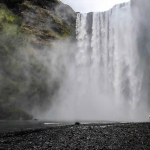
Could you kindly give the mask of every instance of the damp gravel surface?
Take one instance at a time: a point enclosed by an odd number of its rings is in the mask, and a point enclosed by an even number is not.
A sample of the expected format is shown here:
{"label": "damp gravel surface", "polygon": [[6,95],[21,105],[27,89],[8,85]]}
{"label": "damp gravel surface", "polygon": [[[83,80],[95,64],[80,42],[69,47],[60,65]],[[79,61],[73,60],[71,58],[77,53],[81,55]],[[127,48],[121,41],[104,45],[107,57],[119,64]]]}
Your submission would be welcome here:
{"label": "damp gravel surface", "polygon": [[79,150],[79,149],[83,150],[106,149],[131,149],[140,150],[144,149],[149,150],[150,148],[150,123],[117,123],[95,124],[90,124],[70,125],[50,126],[42,128],[36,128],[21,130],[16,130],[4,132],[0,132],[0,149],[3,150],[7,149],[8,150],[22,150],[20,149],[27,150],[33,149],[40,150],[48,149],[53,150]]}

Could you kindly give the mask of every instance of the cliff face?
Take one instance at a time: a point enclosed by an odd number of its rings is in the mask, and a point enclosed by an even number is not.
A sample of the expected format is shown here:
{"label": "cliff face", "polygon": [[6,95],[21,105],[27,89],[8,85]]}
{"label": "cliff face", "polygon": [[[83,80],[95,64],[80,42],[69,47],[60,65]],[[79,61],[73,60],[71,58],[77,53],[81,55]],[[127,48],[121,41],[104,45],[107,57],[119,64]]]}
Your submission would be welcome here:
{"label": "cliff face", "polygon": [[42,1],[38,0],[31,1],[31,0],[28,1],[24,0],[10,0],[12,1],[3,0],[3,2],[9,10],[10,11],[18,17],[20,17],[20,22],[18,22],[19,29],[23,32],[29,35],[31,41],[35,44],[43,44],[50,45],[50,43],[57,39],[64,39],[64,38],[69,36],[73,38],[74,38],[75,34],[75,25],[76,13],[68,6],[64,4],[57,0],[46,0]]}
{"label": "cliff face", "polygon": [[69,37],[71,40],[75,40],[75,29],[76,13],[68,6],[62,3],[58,0],[16,0],[1,0],[0,3],[0,84],[0,119],[27,119],[32,118],[31,116],[26,114],[26,110],[31,111],[35,105],[38,109],[45,109],[46,105],[51,102],[51,98],[59,87],[58,80],[54,79],[48,84],[47,80],[51,77],[51,72],[38,58],[41,54],[38,49],[43,50],[43,47],[47,47],[51,50],[51,46],[55,41],[60,40],[62,41]]}

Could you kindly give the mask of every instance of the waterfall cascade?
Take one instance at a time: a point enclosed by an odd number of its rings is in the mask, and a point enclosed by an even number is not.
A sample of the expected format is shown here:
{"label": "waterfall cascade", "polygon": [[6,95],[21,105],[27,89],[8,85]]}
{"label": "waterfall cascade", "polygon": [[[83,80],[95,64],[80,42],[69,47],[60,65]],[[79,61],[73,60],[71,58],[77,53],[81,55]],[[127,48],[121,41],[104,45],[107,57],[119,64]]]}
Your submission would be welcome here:
{"label": "waterfall cascade", "polygon": [[[74,63],[66,66],[67,70],[67,77],[64,81],[60,89],[58,98],[62,102],[59,107],[57,106],[57,113],[55,113],[55,119],[78,120],[133,120],[139,120],[144,117],[148,115],[146,109],[146,104],[142,102],[144,102],[144,96],[142,84],[143,76],[143,72],[142,68],[140,64],[140,55],[138,51],[136,40],[136,24],[133,19],[131,10],[130,3],[126,3],[117,5],[108,11],[104,12],[100,12],[84,14],[79,13],[77,14],[76,27],[77,49],[74,53],[75,58]],[[54,110],[52,108],[51,115]]]}
{"label": "waterfall cascade", "polygon": [[[92,88],[87,92],[97,96],[95,101],[99,101],[99,109],[103,109],[100,107],[104,105],[104,109],[109,109],[113,110],[112,112],[119,108],[118,114],[113,113],[118,116],[124,111],[125,111],[128,117],[131,110],[135,110],[141,98],[141,87],[143,74],[141,68],[137,68],[140,60],[138,52],[136,47],[134,29],[134,22],[131,20],[133,19],[131,14],[130,3],[124,3],[116,6],[110,10],[106,12],[100,12],[96,13],[82,14],[78,13],[77,18],[77,26],[76,31],[77,35],[78,47],[77,57],[76,58],[78,66],[82,68],[83,72],[85,73],[81,78],[81,84],[86,81],[88,84],[82,89],[86,91],[87,87]],[[110,110],[103,110],[102,112],[108,116],[107,112]],[[91,97],[91,101],[94,101],[94,97]]]}

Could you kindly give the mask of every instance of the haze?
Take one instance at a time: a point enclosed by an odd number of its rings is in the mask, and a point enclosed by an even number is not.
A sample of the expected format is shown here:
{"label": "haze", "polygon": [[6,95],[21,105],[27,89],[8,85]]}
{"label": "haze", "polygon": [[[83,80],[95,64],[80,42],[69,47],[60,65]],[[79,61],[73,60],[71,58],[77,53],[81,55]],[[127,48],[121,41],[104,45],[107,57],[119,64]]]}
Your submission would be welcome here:
{"label": "haze", "polygon": [[88,12],[94,12],[105,11],[109,9],[115,5],[116,4],[125,2],[129,2],[131,0],[91,0],[93,1],[89,0],[74,0],[76,1],[70,0],[60,0],[64,3],[70,6],[77,12],[87,13]]}

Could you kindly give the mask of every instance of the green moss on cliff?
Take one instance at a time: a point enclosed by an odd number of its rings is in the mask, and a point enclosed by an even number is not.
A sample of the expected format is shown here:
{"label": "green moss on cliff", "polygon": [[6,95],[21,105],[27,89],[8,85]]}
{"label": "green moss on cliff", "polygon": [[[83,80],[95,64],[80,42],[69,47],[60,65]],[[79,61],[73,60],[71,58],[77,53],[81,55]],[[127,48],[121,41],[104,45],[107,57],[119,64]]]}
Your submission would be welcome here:
{"label": "green moss on cliff", "polygon": [[56,23],[60,25],[63,25],[62,20],[53,14],[51,13],[49,13],[52,18],[54,21]]}
{"label": "green moss on cliff", "polygon": [[0,23],[5,22],[13,23],[16,24],[20,25],[22,21],[21,17],[19,17],[11,12],[4,4],[0,4]]}
{"label": "green moss on cliff", "polygon": [[39,7],[37,6],[32,4],[32,2],[26,1],[25,0],[21,6],[24,8],[22,9],[30,9],[34,11],[35,10]]}
{"label": "green moss on cliff", "polygon": [[2,26],[3,33],[4,32],[7,34],[12,35],[16,35],[18,33],[19,27],[17,25],[11,24],[4,22],[1,24]]}
{"label": "green moss on cliff", "polygon": [[[38,5],[35,6],[34,3],[30,2],[31,1],[27,1],[23,3],[22,2],[21,6],[23,10],[22,13],[24,19],[23,23],[21,27],[24,31],[32,35],[36,35],[34,37],[32,36],[33,42],[37,41],[38,44],[42,42],[45,44],[50,45],[50,41],[51,42],[54,40],[58,40],[63,39],[69,36],[74,38],[75,34],[74,35],[75,31],[72,31],[75,29],[73,24],[75,24],[75,18],[71,17],[70,17],[73,22],[73,23],[68,22],[70,21],[69,16],[67,20],[61,18],[61,15],[50,8],[42,8]],[[49,6],[44,6],[47,7]],[[66,10],[66,7],[65,8]],[[67,14],[66,15],[67,17]]]}
{"label": "green moss on cliff", "polygon": [[[14,116],[8,116],[4,119],[11,119],[15,117],[17,118],[15,110],[21,108],[22,112],[27,110],[25,109],[26,107],[29,111],[30,110],[35,106],[33,105],[40,106],[42,109],[42,106],[44,102],[48,98],[49,94],[47,83],[47,77],[45,77],[49,75],[49,73],[47,70],[39,60],[37,60],[36,56],[35,51],[29,48],[22,44],[23,48],[18,48],[17,39],[17,37],[15,42],[13,38],[10,38],[10,34],[8,37],[5,35],[6,36],[2,44],[0,42],[0,80],[1,84],[0,89],[1,94],[0,95],[0,106],[3,110],[4,109],[8,107],[11,109]],[[9,45],[6,44],[9,43]]]}
{"label": "green moss on cliff", "polygon": [[[45,74],[46,74],[43,69],[39,61],[37,61],[33,53],[26,46],[26,35],[19,31],[21,31],[19,24],[17,24],[18,17],[16,16],[12,13],[8,11],[8,14],[7,12],[7,8],[5,6],[1,8],[1,12],[6,12],[6,13],[1,13],[1,20],[0,24],[1,28],[0,45],[0,80],[1,84],[0,89],[1,94],[0,95],[0,104],[1,112],[0,119],[20,119],[18,118],[27,119],[31,119],[31,117],[24,112],[26,111],[25,107],[28,107],[29,111],[34,105],[38,105],[39,101],[42,100],[42,97],[38,96],[42,93],[40,89],[41,89],[41,83],[43,87],[45,85],[44,94],[46,89],[47,92],[46,83],[46,81],[41,82],[42,78],[37,80],[35,80],[35,76],[38,76],[41,72]],[[42,70],[38,69],[37,71],[36,67],[32,68],[32,63],[30,62],[31,60]],[[33,96],[36,95],[41,98],[38,101],[37,98]],[[33,89],[33,82],[35,86]],[[29,72],[31,68],[32,72]],[[32,75],[32,79],[30,79],[31,77]],[[35,92],[32,91],[34,90]],[[45,97],[47,96],[46,94]]]}
{"label": "green moss on cliff", "polygon": [[12,13],[4,4],[0,4],[0,30],[4,37],[4,33],[6,35],[14,35],[14,36],[18,34],[20,31],[20,27],[22,20],[22,18]]}
{"label": "green moss on cliff", "polygon": [[21,109],[9,106],[3,107],[0,106],[0,118],[4,120],[8,119],[11,120],[23,120],[21,119],[26,120],[32,119],[32,116],[21,110]]}
{"label": "green moss on cliff", "polygon": [[67,37],[69,35],[70,35],[71,30],[70,29],[70,28],[63,27],[62,26],[61,31],[62,36]]}
{"label": "green moss on cliff", "polygon": [[[31,117],[25,113],[27,109],[32,110],[34,106],[39,107],[39,109],[45,108],[45,103],[49,102],[51,98],[59,87],[58,81],[53,81],[49,86],[47,79],[51,77],[51,74],[48,69],[44,66],[42,62],[37,59],[41,52],[27,45],[32,43],[35,46],[39,45],[50,46],[53,41],[58,40],[62,40],[69,36],[74,36],[73,33],[75,20],[73,18],[73,23],[68,19],[63,19],[60,17],[60,13],[55,12],[55,5],[57,8],[57,4],[61,4],[57,0],[45,1],[36,0],[32,1],[16,0],[6,1],[0,2],[0,62],[0,93],[0,119],[25,119]],[[6,5],[2,4],[5,3]]]}

